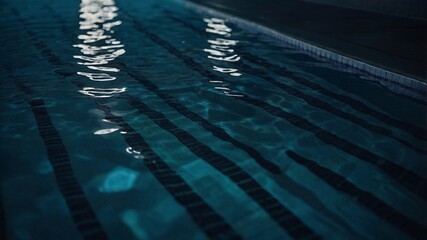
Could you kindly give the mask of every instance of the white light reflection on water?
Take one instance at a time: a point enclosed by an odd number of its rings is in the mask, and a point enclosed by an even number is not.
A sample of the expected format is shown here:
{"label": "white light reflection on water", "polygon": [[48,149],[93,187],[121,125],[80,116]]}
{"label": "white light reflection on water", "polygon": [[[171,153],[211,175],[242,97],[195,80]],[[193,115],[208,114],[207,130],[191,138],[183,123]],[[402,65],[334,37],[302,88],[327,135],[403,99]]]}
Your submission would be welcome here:
{"label": "white light reflection on water", "polygon": [[[231,68],[229,65],[235,62],[237,62],[242,58],[234,51],[236,50],[232,48],[238,44],[238,40],[228,39],[231,37],[232,29],[225,25],[225,20],[217,18],[204,18],[203,20],[207,25],[206,32],[221,36],[214,39],[208,39],[207,41],[210,47],[203,50],[209,54],[207,57],[210,59],[218,61],[218,64],[213,65],[213,70],[221,73],[229,75],[235,77],[239,77],[242,75],[237,68]],[[221,86],[215,86],[215,89],[222,91],[225,95],[233,97],[243,97],[245,96],[239,93],[234,93],[232,89],[224,86],[225,82],[216,80],[211,80],[210,82],[215,84],[219,84]]]}
{"label": "white light reflection on water", "polygon": [[99,130],[94,133],[96,135],[103,135],[111,133],[116,131],[120,129],[118,128],[111,128],[107,129],[103,129]]}
{"label": "white light reflection on water", "polygon": [[[116,20],[118,8],[115,5],[114,0],[82,0],[80,6],[80,30],[84,30],[85,34],[81,34],[77,37],[81,42],[72,46],[80,49],[81,55],[75,55],[74,58],[79,60],[77,63],[84,66],[88,70],[76,72],[79,76],[84,76],[92,82],[100,82],[115,81],[117,77],[110,75],[121,71],[118,68],[106,65],[125,53],[124,46],[121,42],[113,37],[114,27],[121,25],[121,21]],[[85,87],[78,91],[85,95],[97,98],[107,98],[115,96],[126,91],[126,87],[110,88],[103,86],[98,85]]]}
{"label": "white light reflection on water", "polygon": [[101,88],[89,87],[85,87],[81,90],[79,90],[79,92],[88,96],[99,98],[109,98],[118,94],[122,93],[126,91],[126,89],[125,87],[121,88]]}

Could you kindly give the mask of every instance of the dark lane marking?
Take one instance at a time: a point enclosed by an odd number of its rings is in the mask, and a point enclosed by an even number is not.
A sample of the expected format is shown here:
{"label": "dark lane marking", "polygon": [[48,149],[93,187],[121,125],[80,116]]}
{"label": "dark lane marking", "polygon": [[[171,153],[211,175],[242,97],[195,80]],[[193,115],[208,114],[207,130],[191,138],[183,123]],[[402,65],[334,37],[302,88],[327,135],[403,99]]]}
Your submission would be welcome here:
{"label": "dark lane marking", "polygon": [[[254,149],[249,149],[243,148],[238,144],[234,144],[237,140],[228,135],[223,129],[219,128],[198,115],[192,112],[186,107],[179,103],[179,101],[161,90],[145,77],[140,74],[136,71],[129,68],[123,63],[121,65],[121,69],[137,81],[144,85],[147,89],[154,93],[162,99],[170,106],[187,118],[199,124],[214,135],[223,140],[232,143],[238,148],[246,152],[254,158],[258,157],[262,158],[266,161],[258,151]],[[329,210],[319,201],[315,195],[283,173],[278,181],[292,194],[308,205],[321,212],[325,215],[332,219],[334,219],[344,228],[355,236],[359,233],[354,232],[350,227],[343,223],[344,221],[334,213]]]}
{"label": "dark lane marking", "polygon": [[158,88],[157,86],[136,71],[129,68],[122,64],[122,69],[147,89],[154,93],[171,107],[184,116],[189,119],[196,123],[208,131],[221,140],[226,141],[232,144],[238,148],[246,152],[250,156],[262,167],[268,171],[274,174],[280,174],[281,171],[279,166],[265,159],[258,151],[251,147],[237,140],[232,137],[224,130],[211,123],[207,120],[193,112],[183,105],[179,103],[179,101]]}
{"label": "dark lane marking", "polygon": [[[360,101],[354,98],[333,92],[313,82],[298,76],[293,72],[283,67],[270,63],[269,61],[245,51],[239,51],[239,55],[241,55],[243,60],[247,60],[264,68],[274,72],[304,86],[317,91],[325,95],[350,106],[354,109],[365,114],[375,118],[388,125],[392,126],[408,133],[422,140],[427,140],[427,130],[424,129],[404,121],[394,118],[389,115],[376,110],[372,108]],[[184,26],[205,37],[210,35],[195,26],[194,25],[174,16],[169,10],[162,10],[166,15],[168,17],[176,22],[180,23]],[[154,5],[155,8],[161,9],[158,5]]]}
{"label": "dark lane marking", "polygon": [[187,132],[179,128],[169,120],[161,113],[151,109],[144,103],[128,95],[128,101],[130,105],[149,118],[157,125],[173,135],[194,154],[209,164],[227,177],[241,189],[263,209],[291,236],[298,239],[321,239],[318,235],[288,209],[283,205],[272,195],[268,192],[250,175],[231,160],[217,153],[207,146],[201,143],[194,137]]}
{"label": "dark lane marking", "polygon": [[263,109],[270,114],[281,118],[293,125],[297,127],[308,131],[314,134],[319,139],[325,143],[333,146],[355,157],[373,165],[374,165],[380,169],[390,177],[404,186],[415,194],[424,199],[427,199],[427,183],[425,178],[418,175],[412,171],[404,168],[370,151],[352,143],[347,140],[325,130],[319,127],[305,119],[297,115],[285,111],[277,107],[253,98],[246,97],[239,99],[243,101]]}
{"label": "dark lane marking", "polygon": [[[283,110],[264,102],[246,96],[242,98],[235,98],[246,103],[263,109],[272,115],[277,116],[297,127],[313,133],[316,137],[324,142],[333,146],[359,159],[372,164],[376,166],[384,172],[411,191],[424,199],[427,199],[427,186],[426,179],[417,175],[413,172],[406,169],[378,155],[367,150],[323,129],[301,117]],[[203,66],[195,61],[190,57],[184,55],[174,47],[156,35],[150,32],[131,16],[123,12],[133,23],[136,29],[142,33],[155,43],[162,47],[173,55],[180,59],[191,69],[206,78],[220,80],[226,82],[226,80],[203,68]]]}
{"label": "dark lane marking", "polygon": [[269,71],[273,71],[282,76],[292,80],[300,84],[316,91],[345,104],[351,107],[356,110],[372,117],[386,124],[406,132],[421,140],[427,141],[427,130],[410,123],[397,119],[385,113],[376,110],[370,107],[366,104],[352,97],[340,94],[327,89],[316,83],[310,81],[298,76],[294,73],[286,69],[286,68],[269,63],[268,61],[257,56],[251,54],[247,52],[240,53],[243,58],[248,60],[269,70]]}
{"label": "dark lane marking", "polygon": [[127,143],[133,150],[141,153],[144,158],[143,160],[144,164],[151,172],[155,177],[166,189],[174,198],[177,202],[183,206],[191,216],[195,222],[206,234],[209,238],[216,239],[242,239],[225,220],[210,207],[188,184],[188,183],[173,170],[154,152],[142,136],[135,131],[132,127],[125,122],[123,118],[112,114],[107,105],[100,105],[97,107],[106,114],[106,119],[119,125],[121,131],[127,132],[125,134],[121,134]]}
{"label": "dark lane marking", "polygon": [[61,61],[60,60],[57,56],[50,51],[48,49],[45,43],[39,39],[35,33],[35,32],[28,28],[28,23],[23,19],[21,17],[19,13],[16,9],[12,8],[11,11],[17,18],[22,25],[23,25],[26,32],[30,37],[30,39],[37,48],[41,53],[41,55],[49,61],[52,65],[56,66],[60,66]]}
{"label": "dark lane marking", "polygon": [[360,126],[368,130],[391,138],[397,141],[403,145],[423,155],[427,155],[427,151],[425,149],[421,149],[415,146],[411,143],[407,141],[394,136],[393,132],[390,130],[380,126],[372,124],[361,118],[357,117],[357,116],[343,111],[320,99],[309,95],[295,88],[290,87],[273,79],[272,77],[268,76],[266,72],[252,67],[247,64],[241,63],[237,64],[242,67],[242,71],[262,79],[283,90],[289,94],[301,99],[310,105],[340,117]]}
{"label": "dark lane marking", "polygon": [[[30,38],[31,41],[44,59],[46,59],[47,62],[56,67],[62,67],[66,65],[65,63],[61,61],[59,57],[49,49],[47,45],[37,36],[37,34],[28,27],[29,24],[22,18],[21,17],[19,13],[16,9],[12,8],[11,11],[17,18],[22,25],[26,33]],[[26,93],[31,93],[31,90],[29,88],[25,89],[25,85],[21,85],[21,83],[17,83],[17,87],[19,88]],[[56,70],[55,73],[57,73]]]}
{"label": "dark lane marking", "polygon": [[[52,122],[42,99],[33,99],[28,101],[38,126],[39,132],[47,151],[49,160],[53,168],[56,181],[60,191],[67,205],[74,222],[77,228],[84,239],[108,239],[107,235],[98,220],[92,208],[74,174],[68,155],[66,148]],[[22,19],[16,9],[11,9],[12,13],[14,14],[24,27],[26,33],[30,36],[32,41],[36,47],[41,53],[42,57],[48,61],[52,66],[61,66],[62,62],[47,46],[44,42],[40,40],[34,32],[28,28],[28,24]],[[33,90],[21,82],[14,79],[17,88],[27,94],[32,94]]]}
{"label": "dark lane marking", "polygon": [[285,153],[291,158],[308,169],[318,177],[337,190],[351,196],[359,203],[369,209],[381,218],[385,220],[406,233],[418,239],[424,239],[427,235],[427,227],[421,225],[397,211],[384,202],[368,192],[360,189],[344,178],[328,169],[321,166],[314,161],[305,158],[292,151],[289,150]]}
{"label": "dark lane marking", "polygon": [[108,239],[106,234],[102,228],[92,208],[74,174],[65,146],[62,141],[57,130],[55,129],[42,99],[33,99],[28,102],[36,120],[40,135],[47,150],[49,160],[53,168],[55,177],[61,193],[65,200],[69,209],[74,222],[84,239]]}
{"label": "dark lane marking", "polygon": [[[172,170],[154,153],[141,136],[136,133],[131,127],[121,120],[119,125],[128,132],[131,132],[135,135],[125,134],[125,141],[134,149],[139,149],[146,154],[144,159],[152,159],[151,163],[149,160],[144,161],[147,167],[174,197],[176,201],[183,205],[195,221],[211,239],[241,239],[227,223],[208,205],[204,201],[201,197],[197,195],[183,179]],[[45,53],[41,55],[51,64],[55,66],[62,66],[61,61],[47,46],[43,41],[39,40],[36,34],[32,31],[33,40],[39,43],[36,47]],[[34,92],[24,84],[15,80],[15,83],[20,90],[29,94]],[[84,239],[104,239],[97,235],[93,234]],[[86,223],[93,224],[90,219],[81,219]],[[120,120],[121,118],[110,115],[115,118],[110,119]],[[73,187],[70,191],[76,192]],[[77,81],[73,84],[79,84]],[[102,108],[105,110],[105,106]],[[67,176],[69,174],[63,174]]]}
{"label": "dark lane marking", "polygon": [[[337,224],[341,225],[341,226],[354,236],[362,237],[352,229],[348,225],[344,223],[345,221],[325,207],[321,201],[311,192],[292,179],[285,175],[281,175],[279,180],[282,186],[286,186],[286,189],[292,194],[297,197],[306,204],[317,210],[321,212],[328,217],[335,220]],[[63,34],[68,35],[70,31],[63,31],[65,25],[66,25],[61,16],[57,14],[53,9],[48,6],[44,6],[52,13],[62,26]],[[118,64],[117,68],[120,68],[124,71],[128,73],[128,75],[137,80],[139,80],[134,77],[138,76],[140,78],[137,72],[129,68],[124,64]],[[78,87],[83,88],[84,84],[78,81],[73,81],[74,84],[78,85]],[[158,90],[164,94],[165,94],[165,91]],[[179,102],[178,100],[174,100],[170,99],[170,101],[174,101]],[[133,71],[133,74],[129,74],[129,73]],[[154,85],[155,88],[159,88],[158,87]],[[171,97],[169,94],[167,98]],[[143,77],[143,79],[149,80]],[[191,24],[188,26],[192,26]],[[149,83],[153,84],[152,82]]]}

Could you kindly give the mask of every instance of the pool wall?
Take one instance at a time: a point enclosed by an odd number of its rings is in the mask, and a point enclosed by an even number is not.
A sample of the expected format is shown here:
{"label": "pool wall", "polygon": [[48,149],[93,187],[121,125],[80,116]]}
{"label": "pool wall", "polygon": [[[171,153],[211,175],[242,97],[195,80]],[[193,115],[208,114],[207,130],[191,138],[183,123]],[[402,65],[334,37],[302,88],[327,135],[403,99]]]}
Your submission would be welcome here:
{"label": "pool wall", "polygon": [[304,1],[317,3],[349,8],[357,9],[374,12],[388,14],[413,18],[427,20],[427,1],[423,0],[304,0]]}
{"label": "pool wall", "polygon": [[340,54],[334,51],[322,48],[284,33],[276,30],[239,17],[234,16],[190,1],[185,1],[185,4],[196,11],[209,14],[226,19],[244,29],[249,31],[262,33],[280,41],[280,42],[289,47],[297,49],[306,54],[321,61],[329,61],[338,64],[342,67],[356,71],[361,74],[368,75],[370,81],[373,81],[383,86],[392,92],[412,98],[423,102],[427,102],[427,83],[387,70],[381,68],[362,61],[357,60],[351,57]]}

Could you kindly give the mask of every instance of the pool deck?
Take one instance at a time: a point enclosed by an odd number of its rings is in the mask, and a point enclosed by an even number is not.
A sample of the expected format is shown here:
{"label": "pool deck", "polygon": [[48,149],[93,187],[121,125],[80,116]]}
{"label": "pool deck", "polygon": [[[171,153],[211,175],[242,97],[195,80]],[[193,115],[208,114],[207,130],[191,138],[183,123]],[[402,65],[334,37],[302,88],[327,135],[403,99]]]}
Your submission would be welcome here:
{"label": "pool deck", "polygon": [[200,5],[256,23],[315,46],[368,64],[392,72],[427,83],[427,20],[413,19],[332,6],[294,0],[186,0]]}

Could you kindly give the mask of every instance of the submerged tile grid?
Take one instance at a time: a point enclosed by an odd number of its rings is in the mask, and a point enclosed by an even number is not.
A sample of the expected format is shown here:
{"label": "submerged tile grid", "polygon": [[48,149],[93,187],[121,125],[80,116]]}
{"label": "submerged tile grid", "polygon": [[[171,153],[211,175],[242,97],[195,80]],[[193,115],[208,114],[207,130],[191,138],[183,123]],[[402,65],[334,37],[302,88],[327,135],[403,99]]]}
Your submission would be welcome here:
{"label": "submerged tile grid", "polygon": [[[41,49],[45,50],[43,56],[43,57],[47,58],[49,62],[54,63],[56,62],[58,65],[58,60],[53,57],[47,50],[46,47],[48,46],[39,44]],[[130,103],[135,104],[135,106],[138,106],[138,108],[141,108],[140,102],[139,101],[134,99],[130,99]],[[33,107],[39,107],[44,104],[40,104],[38,100],[34,100],[36,101],[31,103],[35,106]],[[164,122],[163,125],[166,129],[172,130],[170,131],[174,131],[177,130],[173,128],[172,129],[170,124],[164,125]],[[297,228],[295,233],[297,233],[293,235],[298,238],[304,236],[306,235],[300,235],[296,234],[301,230],[301,228]],[[191,59],[186,57],[184,58],[183,58],[185,63],[192,63]],[[361,193],[359,192],[350,186],[349,188],[345,188],[344,190],[350,189],[350,190],[354,192],[355,190],[357,193]],[[153,113],[151,109],[151,112],[150,109],[145,108],[142,110],[147,111]],[[184,138],[183,141],[189,141],[191,140],[193,143],[192,139]],[[315,172],[319,169],[316,168],[311,168],[312,171]],[[207,154],[203,153],[202,156],[203,157]],[[264,104],[266,103],[261,103],[262,106],[266,105]],[[160,118],[155,118],[158,119]],[[50,58],[50,62],[49,60]]]}

